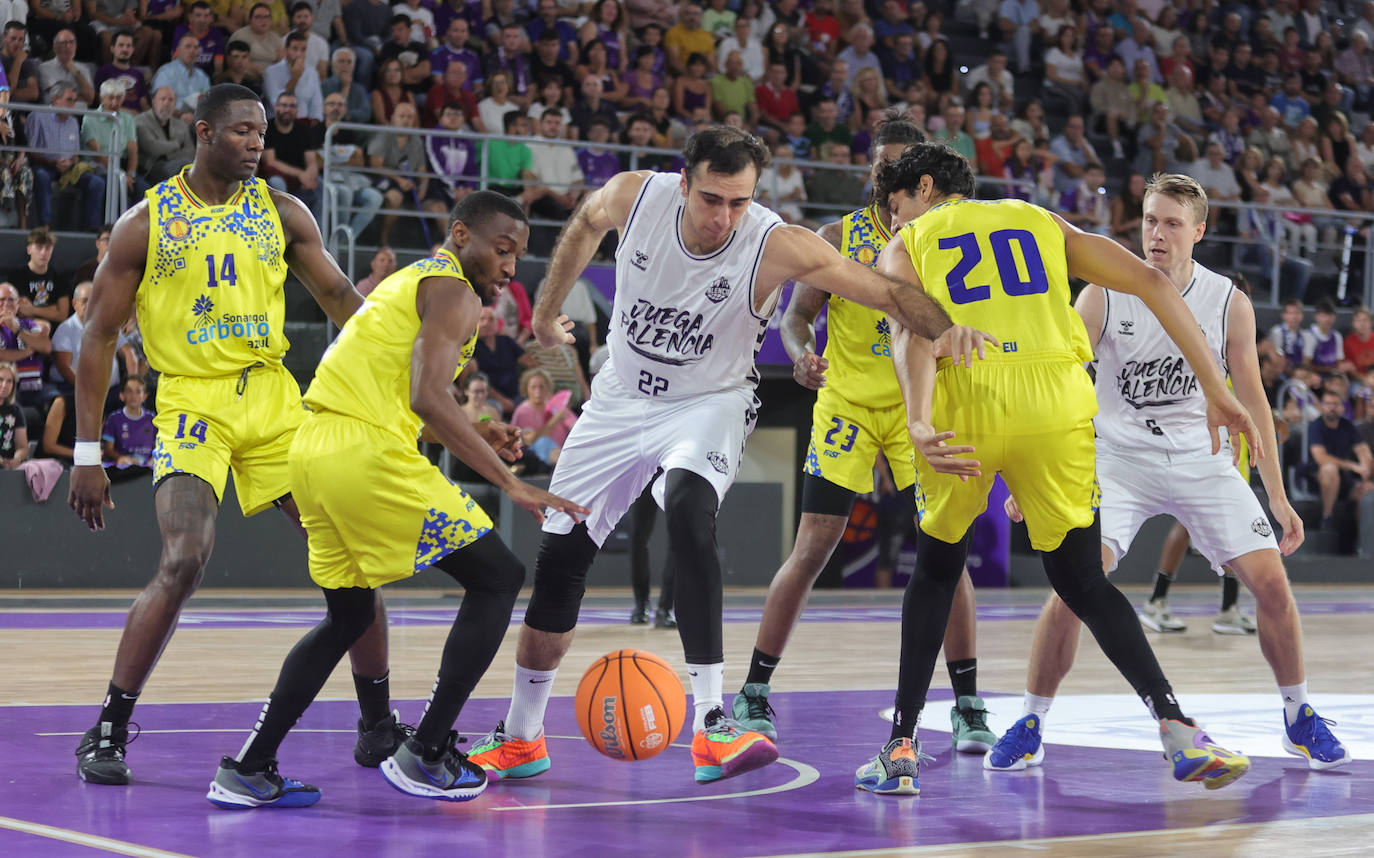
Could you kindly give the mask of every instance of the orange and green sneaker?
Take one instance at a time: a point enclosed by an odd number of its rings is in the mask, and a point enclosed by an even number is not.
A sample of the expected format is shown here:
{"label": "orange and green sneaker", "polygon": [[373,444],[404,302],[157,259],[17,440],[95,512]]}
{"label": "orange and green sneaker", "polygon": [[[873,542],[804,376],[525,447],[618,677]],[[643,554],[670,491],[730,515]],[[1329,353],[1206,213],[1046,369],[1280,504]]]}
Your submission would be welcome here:
{"label": "orange and green sneaker", "polygon": [[778,760],[777,748],[768,738],[757,732],[745,730],[737,720],[726,717],[722,708],[716,707],[707,714],[704,729],[697,731],[693,739],[692,754],[695,767],[695,782],[708,783],[757,769]]}
{"label": "orange and green sneaker", "polygon": [[476,742],[467,757],[468,761],[485,769],[489,779],[497,780],[507,778],[515,779],[532,777],[547,771],[551,765],[548,755],[545,738],[542,730],[537,740],[529,741],[507,734],[502,720],[493,731]]}

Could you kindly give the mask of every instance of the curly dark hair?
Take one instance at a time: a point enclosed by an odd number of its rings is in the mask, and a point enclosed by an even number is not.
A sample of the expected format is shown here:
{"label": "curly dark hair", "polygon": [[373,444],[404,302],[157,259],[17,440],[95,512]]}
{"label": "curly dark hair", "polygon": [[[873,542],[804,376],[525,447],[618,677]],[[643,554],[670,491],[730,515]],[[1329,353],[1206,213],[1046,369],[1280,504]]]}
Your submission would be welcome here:
{"label": "curly dark hair", "polygon": [[975,180],[971,166],[966,158],[945,144],[925,142],[911,145],[898,160],[889,162],[879,167],[874,185],[874,200],[880,207],[886,207],[891,194],[902,190],[915,193],[923,176],[931,176],[936,192],[942,195],[958,195],[970,197],[974,194]]}
{"label": "curly dark hair", "polygon": [[870,160],[877,161],[877,155],[883,146],[895,144],[912,144],[926,142],[927,137],[924,131],[901,111],[890,107],[886,112],[873,135],[870,150]]}
{"label": "curly dark hair", "polygon": [[705,163],[708,172],[726,175],[734,175],[752,165],[756,171],[756,178],[770,162],[770,154],[764,143],[757,137],[745,131],[722,125],[714,125],[690,135],[683,148],[684,168],[688,181],[692,180],[695,169],[699,164]]}

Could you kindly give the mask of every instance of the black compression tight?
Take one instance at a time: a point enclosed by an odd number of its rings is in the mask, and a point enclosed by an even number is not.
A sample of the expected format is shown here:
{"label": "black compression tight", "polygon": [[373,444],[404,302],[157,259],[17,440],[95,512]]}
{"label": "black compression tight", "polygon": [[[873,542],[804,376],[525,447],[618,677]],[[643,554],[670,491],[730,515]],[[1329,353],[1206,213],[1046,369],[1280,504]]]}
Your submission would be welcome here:
{"label": "black compression tight", "polygon": [[690,664],[714,664],[723,662],[722,575],[716,540],[716,521],[718,498],[714,487],[700,475],[681,469],[673,469],[666,473],[666,514],[669,542],[668,576],[673,580],[676,614],[686,662]]}

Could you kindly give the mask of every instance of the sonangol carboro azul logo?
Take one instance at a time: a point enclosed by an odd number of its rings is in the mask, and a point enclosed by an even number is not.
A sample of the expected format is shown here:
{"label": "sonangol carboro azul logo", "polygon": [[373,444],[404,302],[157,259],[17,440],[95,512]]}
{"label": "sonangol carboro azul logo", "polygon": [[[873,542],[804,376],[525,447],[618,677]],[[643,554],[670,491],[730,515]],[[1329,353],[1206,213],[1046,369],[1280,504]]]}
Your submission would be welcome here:
{"label": "sonangol carboro azul logo", "polygon": [[645,270],[649,261],[648,255],[639,250],[635,250],[632,257],[631,264],[635,267],[641,270]]}
{"label": "sonangol carboro azul logo", "polygon": [[720,303],[728,296],[730,288],[730,283],[726,277],[722,276],[712,282],[706,291],[706,297],[713,303]]}
{"label": "sonangol carboro azul logo", "polygon": [[603,700],[603,726],[599,733],[599,737],[602,741],[602,746],[606,755],[618,759],[624,759],[625,755],[619,735],[616,723],[616,710],[617,700],[615,696],[605,696]]}

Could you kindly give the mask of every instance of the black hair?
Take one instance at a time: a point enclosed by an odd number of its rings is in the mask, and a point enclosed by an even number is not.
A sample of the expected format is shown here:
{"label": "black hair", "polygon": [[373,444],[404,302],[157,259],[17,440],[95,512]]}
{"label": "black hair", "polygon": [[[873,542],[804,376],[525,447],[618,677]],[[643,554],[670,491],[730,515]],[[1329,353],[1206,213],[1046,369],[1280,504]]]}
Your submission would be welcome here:
{"label": "black hair", "polygon": [[232,40],[226,45],[225,50],[226,56],[230,53],[236,52],[251,53],[251,46],[246,42],[242,40]]}
{"label": "black hair", "polygon": [[497,215],[504,214],[521,223],[527,223],[528,219],[522,206],[511,198],[492,190],[482,190],[471,193],[455,206],[450,215],[449,226],[451,232],[454,222],[461,221],[471,230],[475,231],[484,227]]}
{"label": "black hair", "polygon": [[1337,311],[1335,306],[1329,299],[1323,298],[1315,303],[1314,308],[1314,312],[1335,315]]}
{"label": "black hair", "polygon": [[196,2],[191,3],[187,11],[193,11],[199,8],[210,10],[211,8],[210,4],[204,0],[196,0]]}
{"label": "black hair", "polygon": [[922,176],[931,176],[936,193],[943,196],[956,195],[973,197],[975,185],[974,175],[967,159],[945,144],[925,142],[908,147],[899,159],[885,163],[879,167],[874,185],[874,199],[883,208],[892,194],[899,191],[916,192]]}
{"label": "black hair", "polygon": [[403,14],[397,14],[392,16],[389,22],[389,27],[395,27],[398,23],[402,23],[409,27],[412,23],[410,18]]}
{"label": "black hair", "polygon": [[229,105],[242,101],[251,101],[262,104],[260,97],[249,88],[237,84],[225,83],[210,87],[198,102],[194,118],[194,122],[207,121],[213,129],[222,121]]}
{"label": "black hair", "polygon": [[503,115],[503,129],[507,134],[511,133],[514,127],[523,115],[518,111],[510,111]]}
{"label": "black hair", "polygon": [[134,41],[135,36],[133,31],[126,29],[119,29],[114,32],[111,38],[111,45],[117,39],[121,37],[127,37]]}
{"label": "black hair", "polygon": [[285,39],[284,44],[289,47],[292,44],[296,42],[308,42],[307,36],[296,31],[289,32]]}
{"label": "black hair", "polygon": [[704,163],[708,172],[726,175],[735,175],[752,165],[756,171],[756,178],[770,162],[770,152],[759,138],[745,131],[722,125],[713,125],[707,128],[692,134],[687,140],[683,148],[684,170],[690,182],[698,165]]}
{"label": "black hair", "polygon": [[12,30],[19,30],[23,31],[26,30],[26,24],[23,22],[15,20],[11,20],[6,23],[4,27],[4,33],[8,33]]}
{"label": "black hair", "polygon": [[261,2],[256,2],[250,7],[249,12],[250,19],[254,12],[260,7],[268,11],[270,15],[271,8],[267,3]]}
{"label": "black hair", "polygon": [[890,108],[885,113],[873,135],[870,151],[870,160],[875,162],[880,151],[885,145],[903,144],[907,145],[926,142],[927,136],[917,124],[906,117],[904,113],[894,108]]}
{"label": "black hair", "polygon": [[709,65],[704,54],[698,52],[694,52],[689,55],[686,66],[697,65],[695,64],[705,65]]}
{"label": "black hair", "polygon": [[556,30],[550,28],[542,31],[536,41],[539,42],[561,42],[560,38]]}
{"label": "black hair", "polygon": [[303,8],[314,14],[314,9],[312,5],[304,0],[300,0],[290,6],[290,14],[293,18],[295,14]]}

